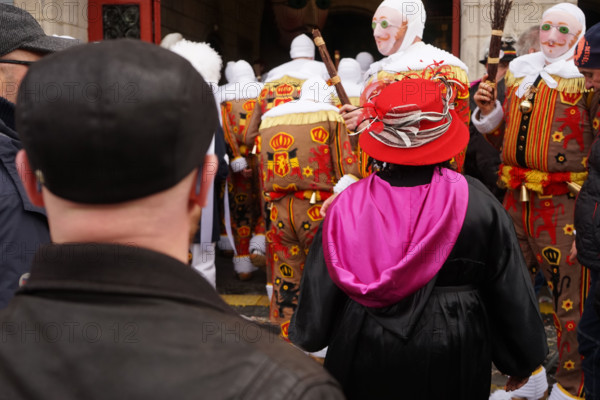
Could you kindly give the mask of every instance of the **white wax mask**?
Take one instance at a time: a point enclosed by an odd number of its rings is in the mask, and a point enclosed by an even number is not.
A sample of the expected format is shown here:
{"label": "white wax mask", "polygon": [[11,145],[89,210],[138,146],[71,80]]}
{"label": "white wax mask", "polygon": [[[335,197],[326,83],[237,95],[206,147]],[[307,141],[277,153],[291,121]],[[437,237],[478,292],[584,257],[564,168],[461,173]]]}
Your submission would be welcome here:
{"label": "white wax mask", "polygon": [[545,14],[540,26],[540,41],[541,49],[546,58],[551,60],[560,57],[576,46],[582,31],[582,27],[575,17],[567,13],[562,13],[557,11],[553,11]]}
{"label": "white wax mask", "polygon": [[373,35],[380,53],[386,56],[393,54],[400,48],[405,37],[408,25],[408,22],[403,20],[402,14],[397,10],[387,7],[379,7],[374,14],[372,22],[373,31]]}

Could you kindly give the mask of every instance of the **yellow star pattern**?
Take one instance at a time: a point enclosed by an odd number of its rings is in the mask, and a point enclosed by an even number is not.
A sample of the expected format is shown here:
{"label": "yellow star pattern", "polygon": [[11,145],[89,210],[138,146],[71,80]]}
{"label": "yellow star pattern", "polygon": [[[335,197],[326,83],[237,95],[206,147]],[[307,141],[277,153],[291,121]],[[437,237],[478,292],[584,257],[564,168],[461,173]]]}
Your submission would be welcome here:
{"label": "yellow star pattern", "polygon": [[293,246],[292,246],[290,250],[292,255],[294,255],[294,256],[299,254],[300,250],[299,246],[295,245]]}
{"label": "yellow star pattern", "polygon": [[572,224],[567,224],[563,227],[563,231],[565,235],[573,236],[574,229],[574,225]]}
{"label": "yellow star pattern", "polygon": [[563,368],[566,370],[573,370],[575,366],[575,364],[572,360],[568,360],[563,364]]}
{"label": "yellow star pattern", "polygon": [[588,157],[586,156],[582,158],[581,164],[586,168],[587,168]]}
{"label": "yellow star pattern", "polygon": [[565,311],[569,311],[573,309],[573,302],[569,299],[562,301],[562,307]]}
{"label": "yellow star pattern", "polygon": [[564,139],[564,137],[563,133],[559,131],[555,131],[553,135],[552,136],[554,142],[558,142],[559,143],[563,141]]}
{"label": "yellow star pattern", "polygon": [[315,170],[309,166],[308,166],[303,169],[303,174],[305,177],[309,177],[313,175],[313,171]]}

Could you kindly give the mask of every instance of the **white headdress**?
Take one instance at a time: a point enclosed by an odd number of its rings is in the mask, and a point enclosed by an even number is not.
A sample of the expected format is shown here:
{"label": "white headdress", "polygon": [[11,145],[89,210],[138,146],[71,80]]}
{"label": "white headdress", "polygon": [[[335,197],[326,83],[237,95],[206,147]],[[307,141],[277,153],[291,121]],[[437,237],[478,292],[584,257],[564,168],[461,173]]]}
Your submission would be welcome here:
{"label": "white headdress", "polygon": [[297,58],[302,57],[314,58],[315,54],[315,46],[312,40],[305,34],[301,34],[293,39],[290,49],[290,57],[293,59]]}
{"label": "white headdress", "polygon": [[416,37],[422,38],[426,19],[426,12],[423,3],[419,0],[384,0],[378,7],[386,7],[394,9],[400,12],[404,19],[408,21],[408,28],[403,40],[402,44],[398,51],[402,51],[409,47],[412,44]]}
{"label": "white headdress", "polygon": [[560,3],[548,9],[543,13],[542,18],[542,22],[546,15],[551,12],[566,13],[572,15],[580,23],[581,27],[581,31],[574,44],[567,52],[560,56],[555,58],[545,57],[548,62],[552,63],[563,60],[567,60],[573,56],[577,47],[577,44],[581,39],[584,35],[586,31],[586,22],[585,15],[582,10],[578,7],[572,4],[568,3]]}

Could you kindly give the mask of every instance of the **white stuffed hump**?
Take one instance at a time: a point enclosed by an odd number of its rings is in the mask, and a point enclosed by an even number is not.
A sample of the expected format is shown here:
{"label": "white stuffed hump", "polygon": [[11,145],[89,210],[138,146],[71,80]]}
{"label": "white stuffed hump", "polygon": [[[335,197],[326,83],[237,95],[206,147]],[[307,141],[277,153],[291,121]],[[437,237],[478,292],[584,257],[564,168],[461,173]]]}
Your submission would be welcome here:
{"label": "white stuffed hump", "polygon": [[220,73],[222,66],[222,60],[220,55],[206,43],[202,42],[194,42],[183,39],[173,45],[170,49],[174,52],[187,59],[203,77],[208,82],[216,85],[220,79]]}
{"label": "white stuffed hump", "polygon": [[171,49],[172,46],[183,39],[183,36],[179,33],[176,32],[168,34],[162,39],[160,46],[167,49]]}

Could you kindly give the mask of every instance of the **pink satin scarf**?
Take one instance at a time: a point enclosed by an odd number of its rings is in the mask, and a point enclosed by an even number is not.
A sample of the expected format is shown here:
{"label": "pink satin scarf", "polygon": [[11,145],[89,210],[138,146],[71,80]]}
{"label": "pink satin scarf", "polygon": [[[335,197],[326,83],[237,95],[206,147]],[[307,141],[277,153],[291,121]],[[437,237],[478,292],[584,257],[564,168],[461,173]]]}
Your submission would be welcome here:
{"label": "pink satin scarf", "polygon": [[427,284],[438,272],[450,254],[463,225],[468,203],[468,183],[462,175],[447,169],[442,169],[442,175],[436,170],[430,184],[413,187],[394,187],[374,174],[352,185],[338,196],[329,209],[323,227],[323,248],[329,273],[336,285],[357,302],[369,307],[382,307],[394,304]]}

